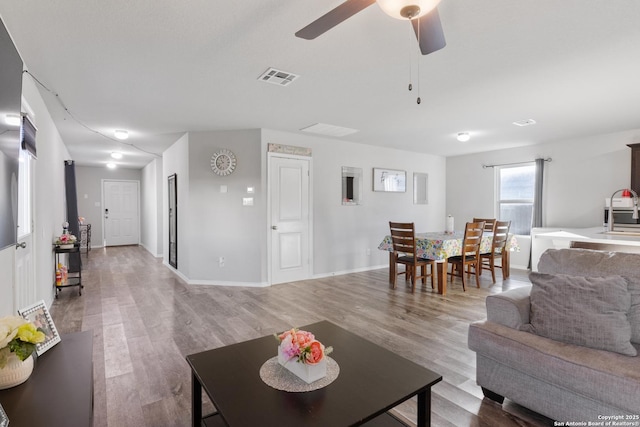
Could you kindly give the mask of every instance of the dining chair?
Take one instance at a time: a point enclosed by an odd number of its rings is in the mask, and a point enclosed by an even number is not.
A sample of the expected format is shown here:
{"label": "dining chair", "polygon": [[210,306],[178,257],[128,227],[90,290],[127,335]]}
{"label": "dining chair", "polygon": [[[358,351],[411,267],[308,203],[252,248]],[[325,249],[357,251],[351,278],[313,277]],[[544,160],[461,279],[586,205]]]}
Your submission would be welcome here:
{"label": "dining chair", "polygon": [[[405,280],[411,280],[412,290],[413,294],[415,291],[415,283],[418,278],[422,278],[422,283],[426,285],[426,278],[431,276],[431,285],[433,290],[435,288],[434,277],[435,261],[419,257],[417,255],[414,223],[399,223],[390,221],[389,223],[393,248],[393,265],[389,267],[395,271],[392,284],[394,289],[396,288],[396,279],[398,275],[405,274]],[[397,264],[402,264],[406,267],[402,273],[397,270]],[[427,273],[427,266],[430,266],[431,272]],[[418,267],[420,267],[420,276],[417,275]]]}
{"label": "dining chair", "polygon": [[[495,268],[502,268],[503,280],[505,277],[506,259],[505,261],[506,247],[511,221],[496,221],[493,233],[492,245],[491,252],[480,254],[481,269],[489,270],[491,271],[493,283],[496,283],[495,274]],[[500,265],[496,265],[495,261],[498,256],[501,260]]]}
{"label": "dining chair", "polygon": [[485,223],[484,228],[484,232],[493,232],[495,224],[497,220],[495,218],[489,219],[477,218],[473,218],[473,222],[483,222]]}
{"label": "dining chair", "polygon": [[485,224],[482,220],[479,222],[470,222],[466,223],[463,241],[461,251],[461,255],[449,257],[448,261],[452,266],[450,276],[453,283],[453,276],[461,277],[464,292],[466,290],[465,274],[469,279],[472,267],[476,278],[476,282],[478,289],[480,286],[479,278],[480,268],[480,247]]}

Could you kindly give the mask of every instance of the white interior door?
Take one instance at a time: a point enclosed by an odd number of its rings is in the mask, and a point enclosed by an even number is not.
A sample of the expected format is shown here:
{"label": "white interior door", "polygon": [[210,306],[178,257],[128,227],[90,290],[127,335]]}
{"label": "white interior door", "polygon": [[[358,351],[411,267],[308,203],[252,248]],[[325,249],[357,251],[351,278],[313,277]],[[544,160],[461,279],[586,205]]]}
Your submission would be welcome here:
{"label": "white interior door", "polygon": [[139,181],[105,180],[103,182],[104,236],[105,246],[134,245],[139,243]]}
{"label": "white interior door", "polygon": [[310,275],[310,235],[309,160],[305,159],[276,157],[272,155],[269,159],[269,181],[271,213],[271,283],[275,284],[307,279]]}
{"label": "white interior door", "polygon": [[18,240],[15,255],[15,267],[13,313],[36,302],[35,266],[33,260],[34,237],[32,232],[33,224],[33,204],[34,160],[26,151],[22,150],[19,169],[18,188]]}

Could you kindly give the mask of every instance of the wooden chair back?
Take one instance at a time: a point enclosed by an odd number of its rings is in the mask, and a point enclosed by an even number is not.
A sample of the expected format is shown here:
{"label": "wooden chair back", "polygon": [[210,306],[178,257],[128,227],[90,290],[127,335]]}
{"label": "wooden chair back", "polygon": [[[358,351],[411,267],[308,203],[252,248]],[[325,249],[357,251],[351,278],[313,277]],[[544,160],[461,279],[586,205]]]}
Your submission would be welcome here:
{"label": "wooden chair back", "polygon": [[[435,261],[422,258],[418,258],[417,254],[414,223],[407,223],[389,222],[393,247],[393,252],[390,259],[390,274],[393,287],[395,289],[397,276],[404,274],[406,280],[411,280],[411,292],[415,293],[415,286],[418,279],[422,279],[423,286],[426,282],[427,277],[431,277],[431,283],[432,289],[435,288],[434,275]],[[405,271],[397,271],[396,264],[403,264],[405,267]],[[427,267],[431,265],[431,272],[429,275]],[[420,269],[420,274],[418,274],[418,266]]]}
{"label": "wooden chair back", "polygon": [[486,224],[482,221],[478,222],[472,222],[466,223],[465,227],[465,231],[463,241],[462,253],[463,261],[468,256],[479,256],[480,247],[485,225]]}
{"label": "wooden chair back", "polygon": [[473,221],[475,223],[479,222],[483,222],[485,223],[484,228],[484,232],[493,232],[497,220],[495,218],[491,219],[474,218]]}
{"label": "wooden chair back", "polygon": [[504,251],[507,243],[510,226],[511,221],[496,221],[493,233],[492,247],[492,251],[494,254],[498,254]]}
{"label": "wooden chair back", "polygon": [[414,223],[407,223],[391,222],[390,220],[389,224],[394,252],[398,253],[402,253],[408,256],[416,257],[416,251],[415,232]]}

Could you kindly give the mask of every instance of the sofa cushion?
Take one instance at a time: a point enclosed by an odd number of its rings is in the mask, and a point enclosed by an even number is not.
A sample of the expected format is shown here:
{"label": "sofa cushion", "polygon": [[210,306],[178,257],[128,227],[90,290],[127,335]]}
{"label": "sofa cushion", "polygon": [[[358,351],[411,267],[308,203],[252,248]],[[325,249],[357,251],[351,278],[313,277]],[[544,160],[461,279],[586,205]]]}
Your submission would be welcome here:
{"label": "sofa cushion", "polygon": [[617,252],[598,251],[594,250],[571,248],[573,249],[549,249],[541,256],[538,266],[538,271],[542,273],[560,273],[577,276],[604,277],[619,275],[628,279],[628,289],[631,295],[631,306],[628,317],[631,327],[631,342],[640,345],[640,254]]}
{"label": "sofa cushion", "polygon": [[566,343],[615,352],[629,356],[637,356],[637,351],[631,344],[631,327],[627,317],[630,307],[630,296],[627,286],[627,280],[620,276],[600,277],[586,277],[557,274],[531,273],[530,278],[532,285],[530,297],[531,308],[530,321],[530,331],[541,336]]}
{"label": "sofa cushion", "polygon": [[508,290],[504,292],[487,296],[486,300],[487,320],[498,323],[502,325],[517,329],[530,322],[530,294],[531,286],[525,286]]}

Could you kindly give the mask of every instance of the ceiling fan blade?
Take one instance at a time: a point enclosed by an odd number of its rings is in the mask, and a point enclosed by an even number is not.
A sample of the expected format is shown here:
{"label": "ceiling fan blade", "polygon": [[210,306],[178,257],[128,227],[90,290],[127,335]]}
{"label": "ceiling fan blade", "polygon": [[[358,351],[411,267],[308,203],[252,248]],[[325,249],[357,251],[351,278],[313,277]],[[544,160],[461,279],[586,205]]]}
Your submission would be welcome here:
{"label": "ceiling fan blade", "polygon": [[297,37],[309,40],[314,39],[367,7],[373,4],[377,0],[348,0],[343,3],[307,26],[295,33]]}
{"label": "ceiling fan blade", "polygon": [[446,46],[446,43],[442,26],[437,8],[434,8],[432,11],[418,19],[412,20],[412,24],[418,40],[421,52],[423,56],[441,49]]}

